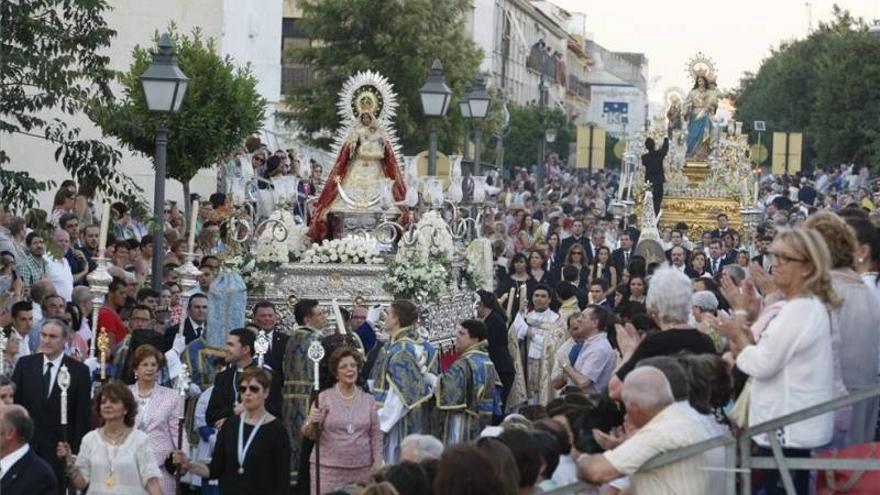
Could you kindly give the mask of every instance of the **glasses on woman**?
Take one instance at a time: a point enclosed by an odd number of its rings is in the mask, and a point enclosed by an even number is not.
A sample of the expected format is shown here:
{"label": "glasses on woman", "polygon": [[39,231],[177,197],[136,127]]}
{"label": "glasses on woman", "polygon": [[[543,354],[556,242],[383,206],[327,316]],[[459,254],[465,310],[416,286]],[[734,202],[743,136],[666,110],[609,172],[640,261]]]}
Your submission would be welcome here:
{"label": "glasses on woman", "polygon": [[243,394],[248,391],[255,394],[259,393],[262,391],[262,387],[261,387],[257,385],[251,385],[245,386],[243,385],[238,388],[240,394]]}
{"label": "glasses on woman", "polygon": [[790,256],[775,250],[772,250],[767,252],[772,256],[774,260],[778,260],[778,264],[787,264],[793,262],[799,262],[804,263],[808,261],[808,260],[802,257],[798,257]]}

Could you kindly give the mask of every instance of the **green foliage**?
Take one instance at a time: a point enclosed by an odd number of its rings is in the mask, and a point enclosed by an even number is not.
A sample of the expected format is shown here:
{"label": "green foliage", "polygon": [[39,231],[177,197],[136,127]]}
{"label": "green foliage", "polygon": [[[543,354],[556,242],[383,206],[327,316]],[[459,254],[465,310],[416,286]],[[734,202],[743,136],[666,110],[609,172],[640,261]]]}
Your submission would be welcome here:
{"label": "green foliage", "polygon": [[[124,98],[96,104],[90,108],[89,115],[106,133],[115,137],[130,149],[151,157],[155,154],[156,129],[162,118],[168,118],[168,142],[166,175],[186,185],[200,169],[210,167],[225,154],[232,151],[261,127],[264,116],[265,101],[256,90],[257,83],[248,66],[236,68],[230,58],[219,56],[213,39],[204,39],[197,28],[189,35],[177,34],[173,24],[169,29],[172,38],[179,67],[190,80],[188,88],[179,112],[169,117],[149,112],[139,77],[152,63],[151,53],[144,47],[136,46],[133,51],[133,61],[128,71],[118,77],[123,87]],[[158,31],[153,39],[158,42]]]}
{"label": "green foliage", "polygon": [[[132,200],[139,190],[128,178],[118,174],[115,167],[121,156],[119,152],[101,141],[81,139],[79,129],[68,125],[62,118],[47,118],[47,110],[56,109],[67,115],[77,115],[91,99],[101,100],[109,96],[108,84],[113,72],[108,68],[109,58],[103,54],[116,33],[108,27],[103,17],[108,6],[104,0],[75,1],[63,0],[29,0],[25,1],[0,1],[0,54],[0,133],[25,135],[46,141],[55,147],[55,157],[79,183],[93,187],[117,199]],[[1,167],[11,159],[4,150],[0,148],[0,203],[22,208],[36,207],[36,194],[54,188],[54,182],[38,182],[25,172],[14,172]]]}
{"label": "green foliage", "polygon": [[[398,96],[399,105],[395,126],[405,153],[413,154],[427,148],[429,127],[423,114],[418,90],[425,82],[428,70],[434,58],[441,59],[447,84],[454,94],[447,117],[438,121],[439,149],[448,151],[460,148],[463,125],[455,96],[464,94],[466,87],[476,75],[482,56],[480,50],[466,34],[463,15],[470,7],[469,0],[304,0],[300,5],[303,12],[301,27],[313,42],[311,47],[294,50],[284,55],[295,61],[311,66],[315,78],[305,85],[291,88],[285,100],[292,109],[292,117],[308,136],[323,129],[336,130],[340,124],[336,111],[337,93],[350,75],[361,70],[376,70],[391,81]],[[328,146],[330,139],[316,140],[315,145]],[[492,134],[484,128],[484,135]]]}
{"label": "green foliage", "polygon": [[[736,118],[750,124],[755,120],[766,120],[768,134],[776,131],[805,133],[805,157],[814,157],[818,163],[828,165],[852,161],[859,164],[877,162],[875,157],[880,151],[880,123],[877,118],[880,107],[880,93],[875,89],[880,81],[880,39],[870,35],[863,20],[854,18],[846,11],[835,6],[834,21],[822,24],[806,39],[783,44],[764,61],[757,74],[746,74],[734,94],[737,108]],[[770,146],[770,136],[764,141]]]}
{"label": "green foliage", "polygon": [[[509,105],[510,118],[509,127],[509,132],[504,138],[504,147],[505,151],[504,162],[505,166],[508,170],[512,167],[530,167],[537,162],[539,130],[538,108],[533,106],[525,106]],[[557,135],[554,143],[546,143],[545,150],[547,154],[556,153],[562,158],[567,158],[569,154],[569,144],[576,139],[576,129],[568,123],[566,115],[557,108],[547,108],[544,112],[544,127],[556,129]]]}

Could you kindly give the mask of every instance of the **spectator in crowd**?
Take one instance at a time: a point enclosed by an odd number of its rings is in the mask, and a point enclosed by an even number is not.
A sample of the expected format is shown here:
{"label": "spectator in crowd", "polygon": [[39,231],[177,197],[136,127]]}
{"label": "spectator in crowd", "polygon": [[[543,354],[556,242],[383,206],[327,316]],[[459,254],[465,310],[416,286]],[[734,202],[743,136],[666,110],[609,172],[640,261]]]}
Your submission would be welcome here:
{"label": "spectator in crowd", "polygon": [[[878,353],[874,350],[880,348],[880,334],[877,330],[877,323],[880,319],[880,308],[876,304],[872,293],[855,270],[856,254],[858,243],[854,232],[840,216],[828,212],[817,212],[809,217],[804,224],[805,228],[817,231],[823,237],[831,256],[831,273],[832,287],[842,303],[831,311],[832,348],[834,360],[835,395],[839,396],[872,388],[878,384]],[[841,447],[860,444],[872,441],[877,427],[879,399],[875,397],[836,412],[834,446]]]}
{"label": "spectator in crowd", "polygon": [[458,495],[467,493],[473,495],[498,495],[504,493],[504,487],[498,473],[485,453],[476,447],[467,445],[453,447],[444,453],[440,461],[436,478],[434,482],[433,491],[434,495]]}
{"label": "spectator in crowd", "polygon": [[401,461],[420,463],[426,460],[439,460],[444,450],[444,444],[438,439],[432,435],[418,434],[411,434],[404,438],[401,444]]}
{"label": "spectator in crowd", "polygon": [[640,366],[627,375],[623,387],[622,396],[627,412],[628,427],[632,432],[625,436],[602,435],[600,443],[607,450],[602,454],[588,456],[578,461],[581,478],[588,482],[598,484],[606,483],[624,475],[629,476],[631,493],[676,493],[686,495],[711,493],[710,469],[721,467],[712,465],[710,456],[706,452],[654,469],[640,471],[641,466],[656,455],[706,440],[710,437],[697,419],[675,405],[669,382],[661,371],[651,366]]}
{"label": "spectator in crowd", "polygon": [[[830,271],[831,256],[823,237],[815,230],[796,229],[779,231],[769,253],[773,255],[772,281],[785,302],[780,307],[767,309],[777,312],[754,344],[754,334],[748,330],[747,323],[754,315],[748,315],[752,290],[744,290],[741,297],[731,297],[731,304],[735,308],[734,317],[718,325],[728,338],[738,369],[752,377],[748,415],[750,424],[759,424],[833,399],[833,373],[827,372],[834,369],[829,311],[840,306],[840,300],[832,287]],[[811,449],[829,444],[833,435],[833,413],[828,413],[786,426],[781,433],[780,442],[786,457],[809,457]],[[778,471],[764,472],[762,485],[766,493],[784,493]],[[808,493],[810,471],[798,471],[792,474],[796,490],[800,493]],[[754,438],[760,455],[771,455],[770,445],[766,437],[759,436]]]}
{"label": "spectator in crowd", "polygon": [[29,286],[38,281],[47,278],[47,263],[44,257],[46,246],[43,238],[38,232],[32,232],[25,237],[25,244],[27,248],[27,252],[25,256],[16,259],[17,264],[16,267],[17,274],[22,278],[24,284]]}

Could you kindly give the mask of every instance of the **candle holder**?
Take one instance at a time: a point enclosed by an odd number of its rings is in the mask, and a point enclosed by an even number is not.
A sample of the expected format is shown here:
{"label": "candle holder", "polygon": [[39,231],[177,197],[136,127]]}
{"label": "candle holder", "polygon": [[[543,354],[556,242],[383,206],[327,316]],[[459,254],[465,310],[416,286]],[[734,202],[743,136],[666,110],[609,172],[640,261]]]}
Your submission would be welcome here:
{"label": "candle holder", "polygon": [[110,346],[110,339],[105,328],[101,328],[100,333],[97,338],[97,346],[99,349],[100,371],[100,380],[102,383],[107,381],[106,366],[109,354]]}
{"label": "candle holder", "polygon": [[96,346],[96,339],[98,335],[98,317],[100,308],[104,305],[109,288],[113,280],[112,275],[108,272],[109,263],[109,259],[103,256],[105,251],[101,250],[98,257],[95,258],[96,268],[86,276],[92,295],[92,319],[91,338],[89,354],[91,358],[95,358]]}

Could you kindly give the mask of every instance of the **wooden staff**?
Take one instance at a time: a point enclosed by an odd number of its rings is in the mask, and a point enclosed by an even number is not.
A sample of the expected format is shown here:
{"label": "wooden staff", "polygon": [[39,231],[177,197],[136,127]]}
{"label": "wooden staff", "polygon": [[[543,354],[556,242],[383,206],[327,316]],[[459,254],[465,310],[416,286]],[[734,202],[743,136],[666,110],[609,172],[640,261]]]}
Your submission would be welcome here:
{"label": "wooden staff", "polygon": [[[320,373],[320,363],[325,354],[324,349],[319,340],[314,340],[310,345],[307,352],[308,357],[313,363],[313,391],[314,397],[313,402],[316,409],[319,409]],[[315,462],[315,485],[320,493],[320,433],[316,435],[314,444]]]}

